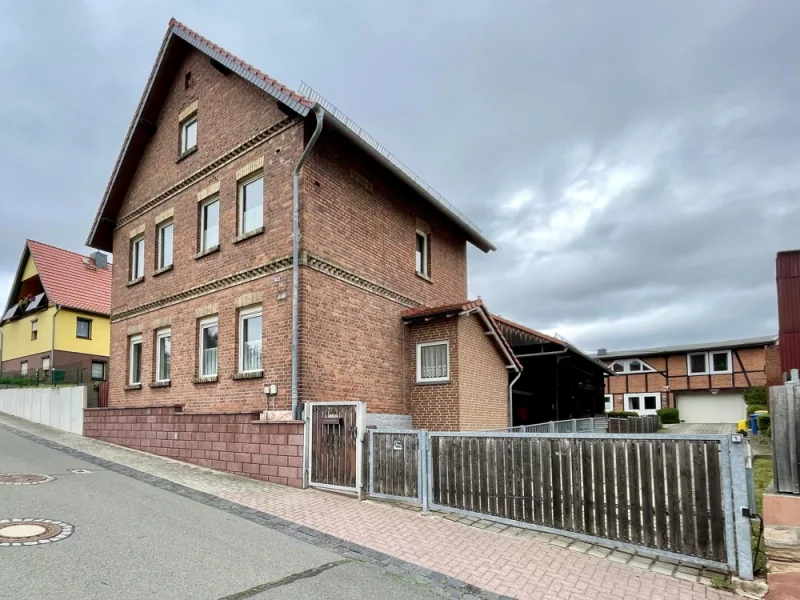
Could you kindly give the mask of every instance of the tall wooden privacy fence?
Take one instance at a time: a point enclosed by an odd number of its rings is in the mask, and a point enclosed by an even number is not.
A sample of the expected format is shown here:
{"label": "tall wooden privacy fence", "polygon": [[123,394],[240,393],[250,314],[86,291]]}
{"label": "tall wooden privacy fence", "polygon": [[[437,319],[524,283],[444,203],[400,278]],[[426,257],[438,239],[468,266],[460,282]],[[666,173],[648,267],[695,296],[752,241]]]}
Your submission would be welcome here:
{"label": "tall wooden privacy fence", "polygon": [[729,548],[726,543],[720,441],[697,440],[613,439],[510,437],[484,437],[431,434],[432,504],[612,540],[699,558],[715,563],[727,564]]}
{"label": "tall wooden privacy fence", "polygon": [[775,485],[778,492],[800,494],[800,385],[788,384],[789,385],[770,387],[770,394],[771,432],[773,444]]}

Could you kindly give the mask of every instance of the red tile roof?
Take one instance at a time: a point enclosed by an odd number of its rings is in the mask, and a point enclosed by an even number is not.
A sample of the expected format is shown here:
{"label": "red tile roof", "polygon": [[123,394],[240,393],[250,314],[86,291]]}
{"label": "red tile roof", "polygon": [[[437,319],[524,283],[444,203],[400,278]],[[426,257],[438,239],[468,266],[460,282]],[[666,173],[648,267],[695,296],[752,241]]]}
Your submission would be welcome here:
{"label": "red tile roof", "polygon": [[27,247],[39,273],[40,280],[47,296],[52,303],[66,307],[89,312],[110,315],[111,311],[111,291],[112,265],[108,264],[107,268],[97,268],[89,258],[83,255],[31,240],[27,240]]}
{"label": "red tile roof", "polygon": [[563,347],[567,347],[567,345],[564,341],[527,327],[504,318],[498,315],[492,315],[495,320],[509,327],[514,328],[538,337]]}
{"label": "red tile roof", "polygon": [[518,370],[522,370],[522,365],[517,359],[510,345],[497,325],[493,316],[488,310],[481,299],[432,307],[421,305],[417,307],[408,309],[401,313],[401,317],[405,320],[412,320],[424,317],[437,315],[455,311],[461,312],[470,311],[474,309],[479,308],[486,317],[503,348],[504,353],[511,359]]}

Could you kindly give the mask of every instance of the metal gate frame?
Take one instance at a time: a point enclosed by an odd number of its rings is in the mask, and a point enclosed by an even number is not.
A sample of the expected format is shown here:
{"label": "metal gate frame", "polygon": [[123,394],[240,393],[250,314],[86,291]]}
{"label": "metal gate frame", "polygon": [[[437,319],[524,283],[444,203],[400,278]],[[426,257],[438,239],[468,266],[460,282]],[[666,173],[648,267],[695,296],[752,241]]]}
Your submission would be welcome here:
{"label": "metal gate frame", "polygon": [[[687,563],[727,570],[732,573],[738,572],[740,579],[753,580],[753,560],[750,542],[751,531],[748,515],[748,501],[745,462],[745,443],[741,435],[684,434],[680,435],[658,434],[532,433],[466,432],[428,432],[426,447],[426,472],[428,480],[425,486],[428,498],[428,507],[439,511],[456,513],[476,518],[572,538],[590,543],[614,547],[636,553],[665,557]],[[716,441],[720,442],[723,503],[727,564],[696,557],[569,531],[441,505],[433,503],[433,461],[431,437],[467,437],[542,438],[551,439],[577,437],[588,439],[676,439]]]}
{"label": "metal gate frame", "polygon": [[[369,471],[368,492],[371,497],[387,499],[418,502],[423,505],[423,510],[428,511],[428,477],[427,473],[428,465],[428,430],[381,428],[369,430]],[[418,495],[414,497],[377,493],[374,490],[375,461],[374,452],[374,434],[391,434],[416,435],[418,442]]]}
{"label": "metal gate frame", "polygon": [[[312,487],[320,489],[326,489],[343,492],[358,493],[362,486],[363,460],[363,445],[365,437],[366,403],[358,401],[343,401],[341,402],[313,402],[304,404],[305,437],[304,452],[303,487]],[[356,406],[356,483],[354,487],[317,483],[313,482],[312,462],[313,438],[313,410],[314,406]]]}

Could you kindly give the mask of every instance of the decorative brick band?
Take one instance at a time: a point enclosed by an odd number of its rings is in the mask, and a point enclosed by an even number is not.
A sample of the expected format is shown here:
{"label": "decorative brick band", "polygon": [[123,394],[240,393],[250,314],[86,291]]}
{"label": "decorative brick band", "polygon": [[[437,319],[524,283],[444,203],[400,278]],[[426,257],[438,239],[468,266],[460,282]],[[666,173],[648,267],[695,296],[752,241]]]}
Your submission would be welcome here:
{"label": "decorative brick band", "polygon": [[198,101],[196,100],[189,105],[180,112],[178,118],[181,123],[183,121],[190,116],[198,110]]}
{"label": "decorative brick band", "polygon": [[155,224],[159,224],[169,219],[173,218],[174,214],[174,207],[166,210],[156,215],[155,220]]}
{"label": "decorative brick band", "polygon": [[236,171],[236,180],[238,181],[251,174],[261,169],[263,169],[264,165],[264,156],[262,156],[257,159],[249,163]]}
{"label": "decorative brick band", "polygon": [[126,310],[119,312],[111,316],[111,321],[115,323],[136,316],[200,297],[277,273],[292,268],[292,257],[285,257],[245,271],[241,271],[220,279],[202,284],[175,294]]}
{"label": "decorative brick band", "polygon": [[145,224],[142,224],[129,232],[129,239],[132,239],[144,233],[145,231]]}
{"label": "decorative brick band", "polygon": [[198,203],[214,194],[218,193],[220,189],[220,181],[216,181],[203,188],[198,192],[197,197]]}
{"label": "decorative brick band", "polygon": [[304,253],[301,257],[301,264],[339,280],[407,307],[415,307],[420,305],[420,303],[388,288],[378,283],[357,275],[346,269],[338,266],[318,257]]}
{"label": "decorative brick band", "polygon": [[187,177],[139,207],[117,219],[115,229],[119,229],[136,218],[173,197],[201,180],[208,175],[219,170],[244,153],[261,145],[271,138],[301,121],[292,117],[287,117],[274,125],[262,131]]}

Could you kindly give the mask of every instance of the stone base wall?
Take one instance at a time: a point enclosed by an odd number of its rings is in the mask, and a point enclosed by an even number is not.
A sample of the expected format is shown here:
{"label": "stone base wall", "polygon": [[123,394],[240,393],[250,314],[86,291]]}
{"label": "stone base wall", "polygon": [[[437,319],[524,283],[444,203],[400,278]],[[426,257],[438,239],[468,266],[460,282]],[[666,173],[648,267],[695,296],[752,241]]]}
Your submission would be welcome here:
{"label": "stone base wall", "polygon": [[800,597],[800,496],[776,492],[773,485],[769,485],[763,496],[764,543],[767,560],[769,591],[766,600],[787,600]]}
{"label": "stone base wall", "polygon": [[84,435],[111,443],[247,477],[294,487],[302,487],[302,471],[304,432],[302,421],[267,422],[258,420],[259,412],[233,413],[183,413],[181,404],[142,407],[121,407],[84,409]]}

